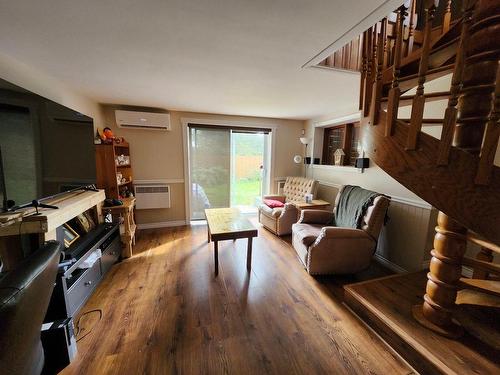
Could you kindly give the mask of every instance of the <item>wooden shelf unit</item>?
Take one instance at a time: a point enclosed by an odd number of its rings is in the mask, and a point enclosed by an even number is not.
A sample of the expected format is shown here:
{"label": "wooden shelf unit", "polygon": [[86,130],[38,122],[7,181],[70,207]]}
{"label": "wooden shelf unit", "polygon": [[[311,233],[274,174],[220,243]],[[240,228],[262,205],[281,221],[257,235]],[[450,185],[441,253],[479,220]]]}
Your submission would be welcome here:
{"label": "wooden shelf unit", "polygon": [[[107,198],[119,199],[122,188],[128,186],[131,192],[133,189],[133,171],[131,163],[124,165],[116,165],[116,157],[122,155],[130,156],[130,148],[128,142],[121,142],[123,143],[103,144],[96,145],[96,161],[97,187],[105,190]],[[122,183],[118,183],[116,175],[119,171],[127,181]]]}

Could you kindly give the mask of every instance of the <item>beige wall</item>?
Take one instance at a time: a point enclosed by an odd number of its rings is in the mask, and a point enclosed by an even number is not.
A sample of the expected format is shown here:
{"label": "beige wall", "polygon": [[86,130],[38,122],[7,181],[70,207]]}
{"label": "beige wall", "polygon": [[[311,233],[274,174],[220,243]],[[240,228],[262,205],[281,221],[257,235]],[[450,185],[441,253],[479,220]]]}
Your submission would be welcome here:
{"label": "beige wall", "polygon": [[[252,125],[264,125],[276,127],[274,134],[276,145],[275,149],[274,174],[270,179],[291,175],[299,175],[302,169],[293,163],[293,155],[302,154],[303,150],[299,140],[304,125],[302,121],[220,115],[186,112],[169,111],[171,120],[171,131],[158,131],[134,129],[123,129],[117,127],[114,113],[115,109],[151,110],[146,108],[111,105],[103,105],[104,125],[111,127],[116,135],[124,137],[130,144],[131,157],[134,173],[134,180],[152,180],[156,179],[177,180],[182,182],[171,182],[171,208],[167,209],[137,210],[137,223],[144,224],[174,222],[186,220],[186,212],[184,194],[184,156],[181,118],[187,118],[204,119],[208,121],[220,120],[225,122],[230,121]],[[159,112],[167,112],[163,110],[155,110]],[[271,183],[271,189],[276,184]]]}

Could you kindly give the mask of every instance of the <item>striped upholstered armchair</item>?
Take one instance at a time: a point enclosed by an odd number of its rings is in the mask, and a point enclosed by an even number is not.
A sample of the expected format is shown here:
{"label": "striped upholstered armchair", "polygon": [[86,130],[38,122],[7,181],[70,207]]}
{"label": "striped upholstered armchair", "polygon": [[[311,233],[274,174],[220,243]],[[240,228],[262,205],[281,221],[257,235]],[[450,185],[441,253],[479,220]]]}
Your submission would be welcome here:
{"label": "striped upholstered armchair", "polygon": [[303,202],[306,194],[311,194],[315,196],[318,184],[316,180],[299,177],[287,177],[283,189],[283,195],[274,195],[264,196],[264,200],[275,200],[282,203],[283,207],[276,207],[272,208],[265,204],[261,204],[259,208],[259,222],[266,228],[278,236],[286,235],[291,233],[292,225],[298,221],[298,211],[294,203]]}

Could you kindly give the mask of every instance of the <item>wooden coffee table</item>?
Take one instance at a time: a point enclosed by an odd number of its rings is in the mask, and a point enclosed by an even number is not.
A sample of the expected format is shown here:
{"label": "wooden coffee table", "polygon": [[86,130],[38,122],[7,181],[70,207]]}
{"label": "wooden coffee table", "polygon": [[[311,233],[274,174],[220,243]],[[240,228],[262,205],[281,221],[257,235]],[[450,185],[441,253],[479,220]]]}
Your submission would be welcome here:
{"label": "wooden coffee table", "polygon": [[241,214],[239,210],[235,208],[216,208],[212,209],[205,209],[205,213],[207,221],[208,235],[208,242],[213,241],[214,243],[214,252],[215,274],[217,277],[218,273],[218,241],[225,240],[234,240],[242,238],[248,238],[247,253],[247,270],[251,271],[252,241],[253,237],[257,237],[258,233],[257,229],[253,226],[247,218]]}

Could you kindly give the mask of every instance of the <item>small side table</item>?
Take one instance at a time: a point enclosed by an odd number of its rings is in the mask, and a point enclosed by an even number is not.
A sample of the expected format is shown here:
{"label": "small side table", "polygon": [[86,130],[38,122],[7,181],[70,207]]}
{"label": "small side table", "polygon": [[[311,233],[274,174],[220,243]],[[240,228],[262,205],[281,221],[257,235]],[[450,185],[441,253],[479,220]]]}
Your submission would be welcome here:
{"label": "small side table", "polygon": [[311,200],[313,201],[309,203],[303,202],[295,203],[295,205],[299,211],[299,212],[304,209],[315,209],[322,210],[327,209],[330,205],[330,203],[326,201],[322,200]]}
{"label": "small side table", "polygon": [[136,226],[134,218],[135,197],[131,198],[126,198],[122,199],[123,205],[118,206],[104,207],[104,210],[110,210],[114,218],[123,218],[123,223],[120,224],[120,230],[121,240],[125,247],[124,251],[122,253],[123,258],[130,258],[133,254],[133,247],[135,244],[135,238]]}

